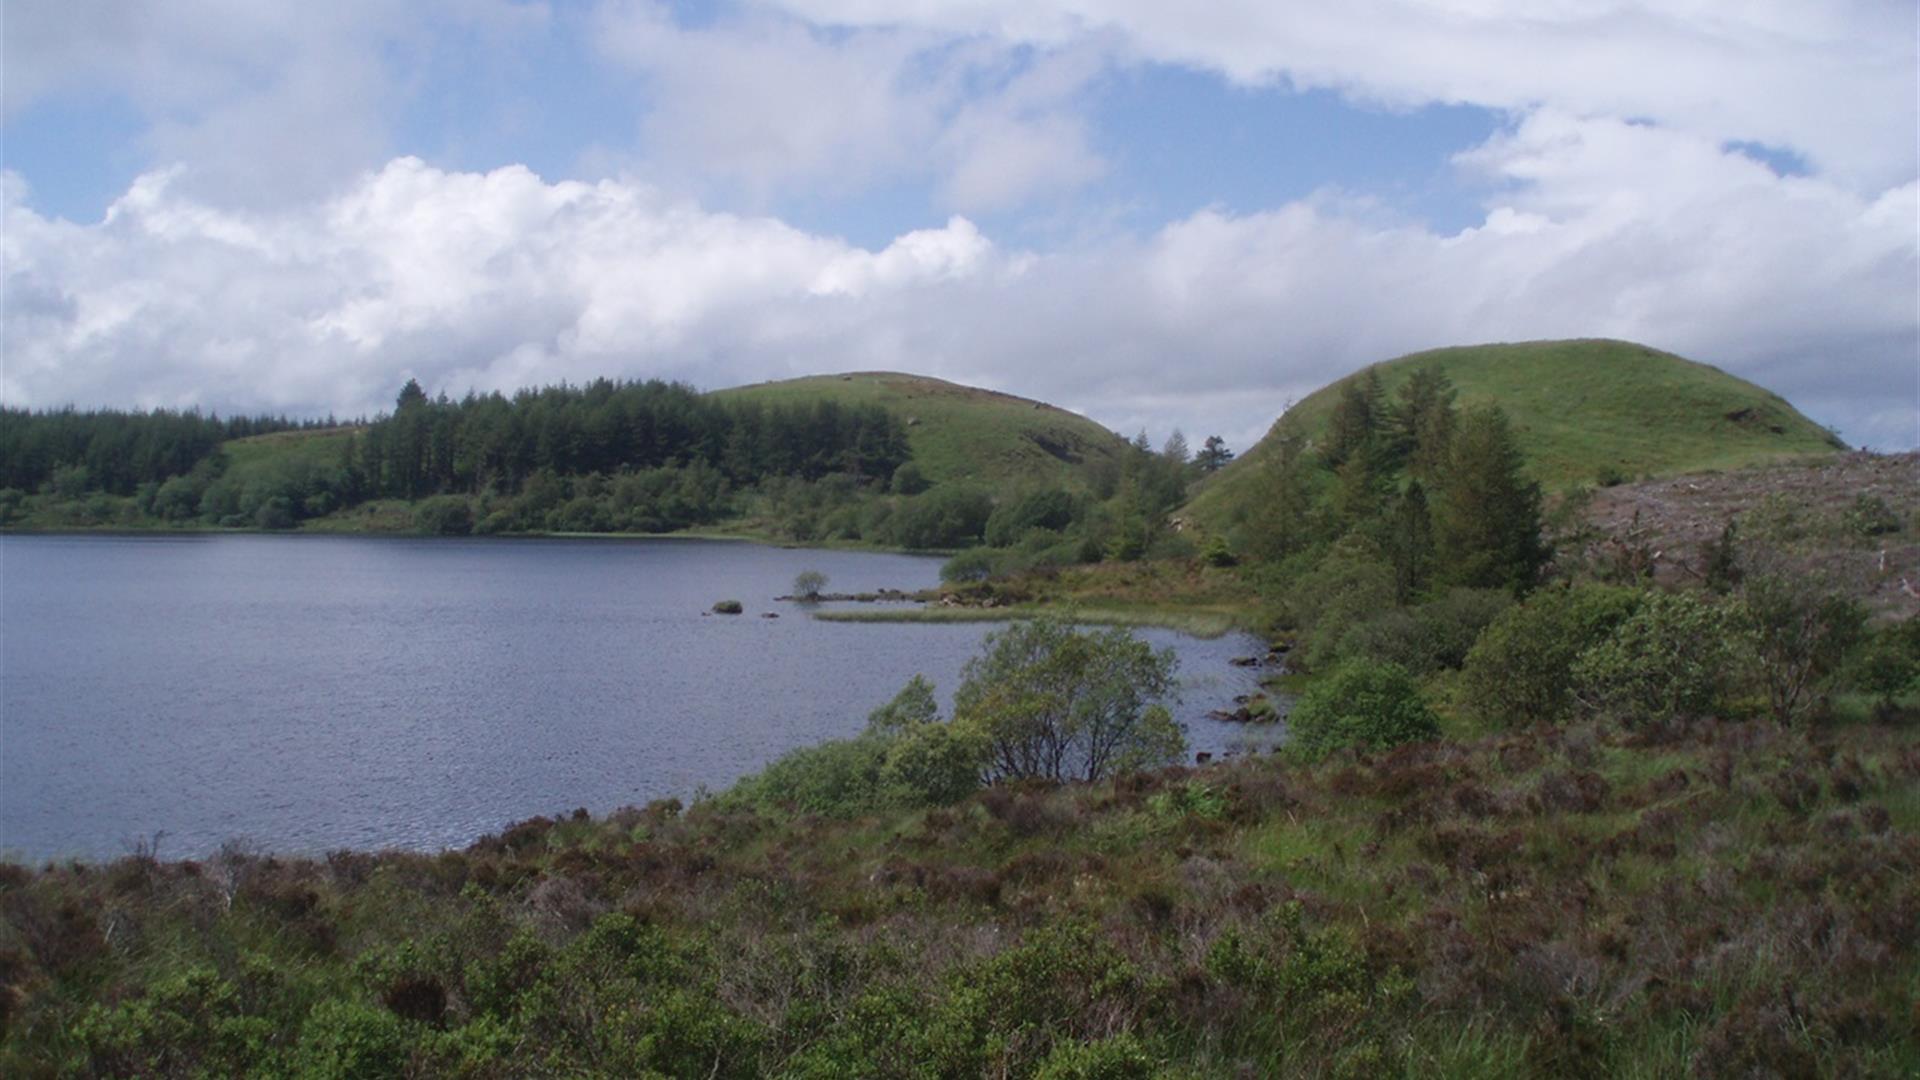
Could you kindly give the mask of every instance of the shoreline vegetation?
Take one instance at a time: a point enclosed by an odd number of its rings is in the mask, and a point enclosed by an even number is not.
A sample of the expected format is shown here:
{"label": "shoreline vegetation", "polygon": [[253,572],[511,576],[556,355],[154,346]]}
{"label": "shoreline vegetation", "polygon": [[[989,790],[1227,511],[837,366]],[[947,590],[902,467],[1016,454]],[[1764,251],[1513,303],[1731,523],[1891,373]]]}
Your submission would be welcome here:
{"label": "shoreline vegetation", "polygon": [[[1724,374],[1626,343],[1573,341],[1426,354],[1342,379],[1227,472],[1223,447],[1202,467],[1177,438],[1104,447],[1093,467],[987,493],[956,450],[882,407],[887,376],[782,383],[702,412],[714,435],[737,423],[798,441],[708,440],[699,461],[565,477],[529,472],[495,494],[395,506],[392,492],[473,467],[429,452],[434,424],[591,421],[598,393],[656,418],[707,407],[673,387],[554,388],[513,401],[403,399],[359,481],[385,493],[366,519],[439,523],[452,533],[718,513],[777,526],[791,540],[954,548],[934,605],[818,610],[824,575],[796,578],[795,600],[829,621],[999,621],[943,718],[925,679],[878,704],[861,735],[794,751],[717,795],[524,821],[459,850],[276,857],[232,846],[207,859],[164,861],[149,847],[108,863],[0,864],[0,1068],[9,1075],[611,1075],[1166,1078],[1229,1076],[1915,1076],[1920,1067],[1920,601],[1920,499],[1910,455],[1639,483],[1622,470],[1663,476],[1662,445],[1713,449],[1732,430],[1759,456],[1778,439],[1819,447],[1824,437],[1783,402]],[[1251,629],[1286,657],[1289,740],[1278,752],[1194,764],[1162,707],[1171,667],[1127,626]],[[257,505],[276,521],[274,496],[211,472],[151,506]],[[8,511],[85,504],[90,477],[65,468],[38,495],[1,498]],[[1571,365],[1586,379],[1574,408],[1538,373]],[[808,412],[846,383],[857,412]],[[1042,409],[998,401],[1001,433]],[[847,452],[894,469],[835,471]],[[1532,470],[1544,464],[1561,487],[1549,500]],[[1065,444],[1034,444],[1048,461],[1069,464]]]}

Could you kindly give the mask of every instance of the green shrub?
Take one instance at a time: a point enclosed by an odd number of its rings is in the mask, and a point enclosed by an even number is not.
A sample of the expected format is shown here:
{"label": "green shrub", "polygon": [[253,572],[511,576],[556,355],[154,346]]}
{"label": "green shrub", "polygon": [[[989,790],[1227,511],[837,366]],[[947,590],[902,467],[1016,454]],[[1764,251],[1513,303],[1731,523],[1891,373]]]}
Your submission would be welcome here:
{"label": "green shrub", "polygon": [[787,752],[756,775],[743,780],[734,792],[750,801],[831,817],[850,817],[873,811],[887,802],[886,787],[882,774],[891,740],[869,735],[847,740],[836,740]]}
{"label": "green shrub", "polygon": [[1334,651],[1335,663],[1359,659],[1399,664],[1420,677],[1438,670],[1460,668],[1481,632],[1513,602],[1505,590],[1458,588],[1451,589],[1436,599],[1412,608],[1394,608],[1359,619],[1347,628]]}
{"label": "green shrub", "polygon": [[990,548],[976,547],[959,553],[947,561],[940,570],[940,577],[943,582],[950,584],[984,581],[995,572],[999,554]]}
{"label": "green shrub", "polygon": [[1018,543],[1030,530],[1041,529],[1057,532],[1066,529],[1075,519],[1075,502],[1070,493],[1059,489],[1043,489],[1012,500],[995,509],[989,517],[984,530],[985,543],[995,547],[1007,547]]}
{"label": "green shrub", "polygon": [[1236,565],[1238,561],[1225,537],[1217,535],[1210,539],[1202,551],[1201,558],[1206,565],[1214,567],[1230,567]]}
{"label": "green shrub", "polygon": [[1856,652],[1847,674],[1849,685],[1871,694],[1882,704],[1889,704],[1896,698],[1920,688],[1920,616],[1913,616],[1874,632]]}
{"label": "green shrub", "polygon": [[920,725],[899,736],[888,746],[880,777],[882,788],[892,799],[911,805],[946,805],[962,799],[979,787],[984,747],[978,739],[949,724],[933,722]]}
{"label": "green shrub", "polygon": [[470,503],[464,496],[452,495],[433,496],[421,502],[414,511],[414,524],[417,531],[428,535],[449,536],[462,536],[471,534],[474,530],[474,520]]}
{"label": "green shrub", "polygon": [[1900,519],[1882,497],[1860,493],[1852,502],[1843,516],[1843,525],[1848,532],[1861,537],[1869,537],[1898,532],[1901,526]]}
{"label": "green shrub", "polygon": [[806,570],[796,575],[793,584],[793,595],[804,601],[817,601],[828,583],[828,575],[816,570]]}
{"label": "green shrub", "polygon": [[1439,731],[1436,717],[1423,700],[1416,681],[1399,665],[1359,661],[1346,664],[1310,687],[1295,704],[1287,718],[1290,751],[1305,760],[1316,760],[1338,749],[1360,747],[1377,749],[1435,738]]}
{"label": "green shrub", "polygon": [[744,609],[740,601],[728,599],[716,602],[712,607],[712,611],[719,614],[741,614]]}
{"label": "green shrub", "polygon": [[1859,604],[1812,577],[1779,573],[1750,575],[1740,592],[1740,613],[1757,661],[1757,673],[1774,719],[1784,724],[1799,719],[1820,699],[1864,628],[1866,614]]}
{"label": "green shrub", "polygon": [[1156,650],[1126,629],[1081,630],[1055,617],[1012,624],[987,636],[982,653],[967,663],[955,702],[955,725],[984,746],[986,772],[995,779],[1098,780],[1123,772],[1171,763],[1185,754],[1184,732],[1159,702],[1173,694],[1177,659],[1171,650]]}
{"label": "green shrub", "polygon": [[907,733],[924,725],[938,721],[938,705],[933,684],[923,676],[916,673],[889,702],[873,710],[868,717],[867,729],[870,733],[891,736]]}
{"label": "green shrub", "polygon": [[1638,607],[1642,594],[1634,590],[1604,585],[1584,585],[1571,588],[1552,588],[1536,591],[1524,603],[1505,609],[1486,627],[1466,656],[1462,678],[1462,701],[1475,715],[1510,727],[1533,722],[1559,722],[1568,716],[1574,703],[1571,667],[1585,651],[1603,640]]}
{"label": "green shrub", "polygon": [[1578,700],[1596,713],[1629,724],[1655,723],[1708,714],[1724,699],[1735,657],[1736,626],[1726,610],[1691,593],[1653,592],[1602,641],[1590,647],[1573,663],[1572,678]]}
{"label": "green shrub", "polygon": [[297,1072],[303,1076],[322,1078],[353,1078],[400,1075],[405,1069],[410,1041],[402,1021],[388,1010],[357,1001],[337,998],[323,1001],[313,1009],[302,1029],[295,1056]]}
{"label": "green shrub", "polygon": [[896,494],[906,496],[917,495],[927,490],[929,483],[920,467],[913,462],[909,461],[898,466],[894,471],[891,478],[891,489]]}
{"label": "green shrub", "polygon": [[1391,609],[1395,603],[1395,573],[1390,562],[1373,541],[1352,534],[1338,542],[1288,590],[1287,602],[1303,634],[1293,662],[1313,671],[1337,665],[1340,640],[1353,624],[1377,612]]}
{"label": "green shrub", "polygon": [[1035,1075],[1036,1080],[1146,1080],[1155,1075],[1155,1060],[1134,1036],[1124,1033],[1094,1042],[1058,1044],[1041,1064]]}
{"label": "green shrub", "polygon": [[959,548],[978,542],[993,508],[991,499],[985,492],[953,484],[945,484],[921,495],[904,500],[888,520],[887,527],[893,541],[908,548]]}

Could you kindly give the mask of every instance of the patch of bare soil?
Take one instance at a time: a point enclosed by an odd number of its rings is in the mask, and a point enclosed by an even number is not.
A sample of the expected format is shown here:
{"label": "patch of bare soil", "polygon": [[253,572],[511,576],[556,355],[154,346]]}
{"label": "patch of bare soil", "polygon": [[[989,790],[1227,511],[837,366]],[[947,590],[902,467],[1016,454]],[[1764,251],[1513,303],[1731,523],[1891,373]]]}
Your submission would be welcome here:
{"label": "patch of bare soil", "polygon": [[1563,521],[1555,541],[1561,566],[1608,579],[1650,575],[1663,584],[1702,584],[1706,579],[1709,549],[1734,522],[1735,549],[1742,562],[1796,574],[1820,575],[1859,597],[1877,614],[1908,618],[1920,612],[1920,452],[1885,455],[1856,452],[1817,463],[1696,474],[1611,487],[1569,497],[1558,516]]}

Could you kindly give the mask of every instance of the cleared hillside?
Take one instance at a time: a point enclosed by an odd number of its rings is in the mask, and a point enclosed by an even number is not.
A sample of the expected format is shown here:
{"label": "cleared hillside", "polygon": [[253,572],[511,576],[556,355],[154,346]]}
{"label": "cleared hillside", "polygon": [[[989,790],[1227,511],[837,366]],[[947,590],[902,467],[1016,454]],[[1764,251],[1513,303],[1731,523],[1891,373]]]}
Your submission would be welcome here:
{"label": "cleared hillside", "polygon": [[[1461,406],[1494,401],[1509,415],[1533,476],[1551,491],[1610,478],[1656,477],[1826,456],[1845,450],[1844,444],[1777,395],[1713,367],[1634,343],[1599,339],[1478,345],[1424,351],[1373,365],[1389,396],[1417,369],[1438,366],[1457,388]],[[1277,431],[1298,431],[1311,441],[1321,437],[1345,383],[1364,376],[1365,368],[1310,395],[1277,419],[1272,432],[1200,490],[1185,512],[1190,517],[1218,525],[1235,520],[1258,495],[1259,482]]]}
{"label": "cleared hillside", "polygon": [[776,404],[833,400],[846,404],[876,403],[899,415],[906,424],[913,460],[932,483],[967,480],[988,484],[1042,482],[1084,489],[1091,471],[1118,465],[1127,442],[1090,419],[1056,407],[1008,394],[960,385],[929,377],[887,372],[865,372],[807,377],[716,391],[716,396]]}

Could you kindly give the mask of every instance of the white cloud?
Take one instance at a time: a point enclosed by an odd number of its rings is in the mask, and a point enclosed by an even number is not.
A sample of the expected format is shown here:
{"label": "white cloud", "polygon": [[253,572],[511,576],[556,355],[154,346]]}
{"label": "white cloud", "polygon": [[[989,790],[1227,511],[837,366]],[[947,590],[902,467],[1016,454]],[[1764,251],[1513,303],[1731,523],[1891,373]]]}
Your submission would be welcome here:
{"label": "white cloud", "polygon": [[145,159],[160,166],[184,165],[178,185],[229,204],[262,206],[316,198],[391,155],[392,125],[410,85],[409,67],[426,61],[439,35],[456,28],[497,43],[544,30],[546,6],[509,0],[428,0],[399,4],[378,0],[329,0],[325,3],[259,3],[252,0],[177,0],[164,4],[131,4],[108,0],[24,0],[8,4],[3,24],[6,119],[51,98],[121,98],[147,123],[140,140]]}
{"label": "white cloud", "polygon": [[895,180],[933,180],[944,206],[968,213],[999,210],[1079,187],[1106,169],[1077,106],[1085,88],[1104,71],[1105,61],[1091,44],[1019,56],[1010,46],[893,29],[826,33],[795,20],[762,13],[686,28],[652,0],[616,0],[598,8],[594,21],[597,46],[612,62],[644,78],[641,170],[692,189],[731,185],[757,204],[800,190],[843,195]]}
{"label": "white cloud", "polygon": [[1384,104],[1467,103],[1521,112],[1544,106],[1581,116],[1645,118],[1716,141],[1741,140],[1794,149],[1819,171],[1857,189],[1878,191],[1916,176],[1916,9],[1900,0],[1680,0],[1655,4],[1637,0],[1364,0],[1346,4],[1250,3],[1169,4],[1156,0],[766,0],[818,24],[974,35],[1057,48],[1097,35],[1123,40],[1139,58],[1204,67],[1244,83],[1334,88],[1362,101]]}
{"label": "white cloud", "polygon": [[962,217],[871,252],[767,218],[715,213],[632,180],[551,184],[516,166],[484,174],[449,172],[400,158],[323,201],[269,210],[235,210],[201,199],[159,174],[143,177],[97,226],[44,219],[27,206],[17,177],[5,182],[5,368],[0,391],[11,405],[185,405],[350,413],[381,408],[407,376],[455,394],[602,375],[680,377],[710,387],[818,371],[895,368],[975,382],[1080,408],[1116,429],[1221,433],[1243,448],[1286,402],[1365,362],[1435,345],[1542,337],[1617,336],[1674,350],[1764,383],[1855,440],[1883,447],[1914,445],[1918,186],[1867,196],[1821,178],[1783,178],[1710,140],[1674,130],[1541,111],[1464,159],[1507,186],[1481,227],[1451,235],[1375,221],[1332,194],[1244,217],[1204,210],[1143,236],[1121,234],[1047,253],[1003,250]]}

